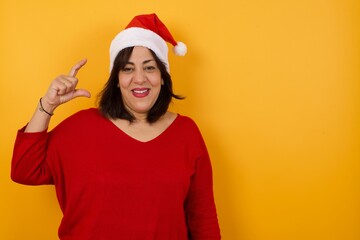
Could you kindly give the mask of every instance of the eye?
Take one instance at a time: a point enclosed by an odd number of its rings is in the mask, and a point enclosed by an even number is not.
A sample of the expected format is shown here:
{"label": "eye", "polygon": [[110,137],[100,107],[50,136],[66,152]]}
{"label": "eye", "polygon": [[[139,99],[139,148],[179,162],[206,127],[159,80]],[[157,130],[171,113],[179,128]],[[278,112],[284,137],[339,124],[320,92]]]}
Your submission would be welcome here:
{"label": "eye", "polygon": [[147,66],[144,68],[146,72],[154,72],[157,68],[155,66],[149,65],[151,66]]}
{"label": "eye", "polygon": [[122,70],[121,68],[121,72],[128,73],[130,73],[134,71],[134,68],[130,66],[125,66]]}

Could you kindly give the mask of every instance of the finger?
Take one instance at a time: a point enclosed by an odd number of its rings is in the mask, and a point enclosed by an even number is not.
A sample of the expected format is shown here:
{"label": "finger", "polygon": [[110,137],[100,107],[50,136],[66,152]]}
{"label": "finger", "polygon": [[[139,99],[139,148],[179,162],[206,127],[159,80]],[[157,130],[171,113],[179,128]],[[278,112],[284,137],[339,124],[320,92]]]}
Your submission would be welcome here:
{"label": "finger", "polygon": [[74,92],[73,96],[74,98],[79,97],[86,97],[90,98],[91,97],[91,93],[88,90],[84,89],[76,89]]}
{"label": "finger", "polygon": [[84,89],[76,89],[75,91],[69,92],[59,96],[60,97],[59,102],[60,100],[60,104],[63,104],[74,99],[78,97],[86,97],[90,98],[91,96],[90,92]]}
{"label": "finger", "polygon": [[88,59],[84,59],[80,61],[73,66],[70,71],[68,75],[72,77],[75,77],[80,69],[86,64],[87,60]]}
{"label": "finger", "polygon": [[57,96],[60,96],[65,94],[69,92],[67,89],[68,89],[66,85],[64,83],[60,83],[56,86],[55,87],[55,88],[57,92]]}
{"label": "finger", "polygon": [[62,75],[63,76],[59,76],[54,82],[53,86],[56,91],[57,89],[57,95],[62,95],[67,93],[73,91],[76,87],[78,80],[75,78]]}
{"label": "finger", "polygon": [[64,85],[68,91],[72,91],[70,90],[75,88],[75,87],[73,83],[71,81],[67,80],[64,80],[60,82],[60,84]]}
{"label": "finger", "polygon": [[75,89],[78,83],[78,79],[74,77],[67,77],[69,76],[66,77],[62,79],[61,78],[61,83],[65,85],[69,91],[71,91]]}

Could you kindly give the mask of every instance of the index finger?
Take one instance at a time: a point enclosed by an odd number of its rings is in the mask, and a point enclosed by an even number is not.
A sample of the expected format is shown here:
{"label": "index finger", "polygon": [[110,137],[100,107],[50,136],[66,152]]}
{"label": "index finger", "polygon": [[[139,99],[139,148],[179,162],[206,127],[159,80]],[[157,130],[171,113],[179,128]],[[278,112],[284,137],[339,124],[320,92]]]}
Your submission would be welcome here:
{"label": "index finger", "polygon": [[86,64],[87,60],[88,59],[84,59],[80,61],[73,66],[70,71],[68,75],[72,77],[75,77],[80,69]]}

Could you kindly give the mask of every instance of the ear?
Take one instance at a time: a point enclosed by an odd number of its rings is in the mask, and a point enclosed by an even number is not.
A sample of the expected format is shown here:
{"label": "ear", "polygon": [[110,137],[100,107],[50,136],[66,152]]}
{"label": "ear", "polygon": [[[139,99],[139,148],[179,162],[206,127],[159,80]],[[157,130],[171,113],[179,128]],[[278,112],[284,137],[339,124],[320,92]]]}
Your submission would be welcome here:
{"label": "ear", "polygon": [[161,85],[164,85],[164,81],[165,80],[161,79]]}

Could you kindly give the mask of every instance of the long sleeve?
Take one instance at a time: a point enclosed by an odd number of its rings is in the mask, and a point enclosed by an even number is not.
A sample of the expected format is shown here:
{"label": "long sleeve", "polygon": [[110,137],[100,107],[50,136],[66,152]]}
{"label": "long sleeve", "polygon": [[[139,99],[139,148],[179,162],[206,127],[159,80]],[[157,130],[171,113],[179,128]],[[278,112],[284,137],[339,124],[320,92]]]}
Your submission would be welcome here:
{"label": "long sleeve", "polygon": [[23,128],[18,131],[16,139],[14,146],[12,162],[11,167],[11,176],[12,180],[18,183],[29,185],[54,184],[51,173],[46,161],[46,154],[48,135],[46,131],[42,132],[32,133],[25,133]]}
{"label": "long sleeve", "polygon": [[221,239],[213,193],[212,167],[205,144],[200,137],[200,146],[202,154],[196,159],[195,172],[191,179],[188,195],[185,204],[185,209],[187,217],[187,221],[190,233],[190,240],[217,240]]}

